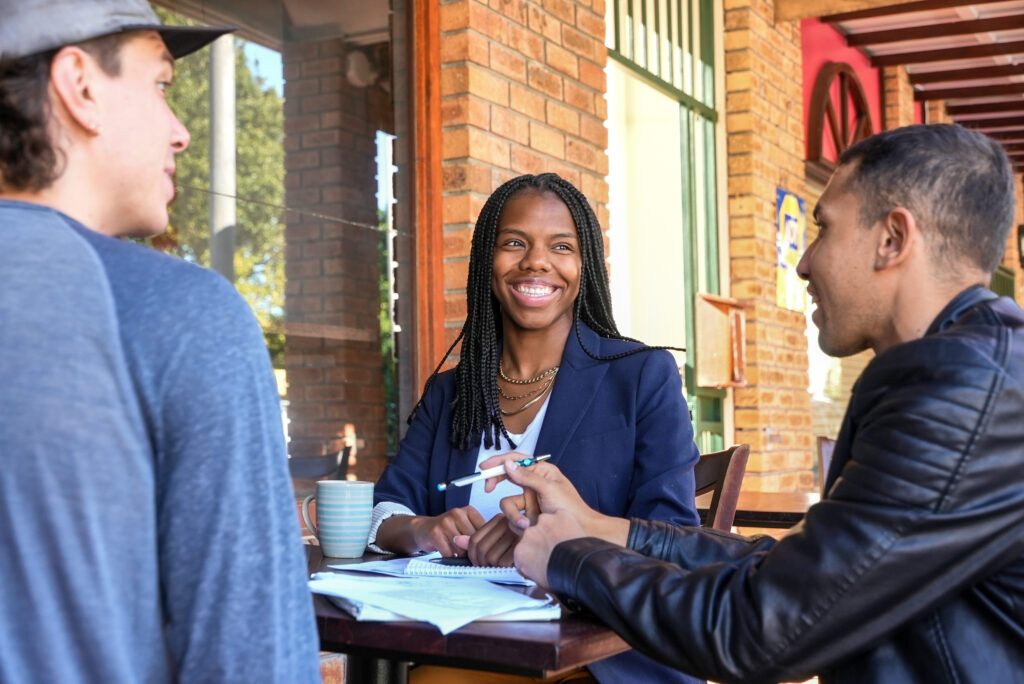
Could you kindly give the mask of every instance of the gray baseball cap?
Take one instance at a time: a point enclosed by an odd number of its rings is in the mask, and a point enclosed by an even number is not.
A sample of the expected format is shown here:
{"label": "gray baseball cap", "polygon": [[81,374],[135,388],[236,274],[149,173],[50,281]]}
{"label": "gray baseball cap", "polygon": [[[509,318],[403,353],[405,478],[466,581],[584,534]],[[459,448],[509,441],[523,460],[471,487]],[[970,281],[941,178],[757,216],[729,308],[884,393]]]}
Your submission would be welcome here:
{"label": "gray baseball cap", "polygon": [[139,30],[153,30],[159,33],[172,56],[178,59],[206,45],[221,35],[236,29],[229,27],[164,26],[145,0],[0,0],[0,59],[20,58],[110,34]]}

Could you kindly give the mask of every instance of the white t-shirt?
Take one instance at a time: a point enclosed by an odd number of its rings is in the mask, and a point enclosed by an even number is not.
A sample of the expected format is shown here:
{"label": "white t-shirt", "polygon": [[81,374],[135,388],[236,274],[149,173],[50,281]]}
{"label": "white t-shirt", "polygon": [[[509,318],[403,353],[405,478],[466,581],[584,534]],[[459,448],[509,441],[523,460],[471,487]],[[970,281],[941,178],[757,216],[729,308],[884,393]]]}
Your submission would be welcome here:
{"label": "white t-shirt", "polygon": [[[507,480],[502,482],[490,494],[484,493],[484,481],[471,484],[470,504],[478,510],[486,521],[491,519],[500,512],[500,499],[520,493],[522,489]],[[409,507],[398,503],[385,501],[374,505],[368,541],[368,549],[378,553],[388,553],[375,543],[378,529],[382,522],[393,515],[416,515]],[[533,456],[537,441],[544,420],[550,393],[535,417],[522,434],[509,433],[517,445],[515,452]],[[501,449],[485,449],[482,440],[477,460],[477,465],[493,455],[507,453],[511,450],[503,439]]]}
{"label": "white t-shirt", "polygon": [[[469,504],[478,510],[486,522],[500,513],[500,499],[522,493],[522,488],[505,479],[489,494],[484,491],[485,481],[479,481],[472,484]],[[545,398],[540,410],[522,434],[509,433],[516,445],[515,452],[530,456],[535,455],[536,444],[546,413],[548,398]],[[477,470],[480,470],[480,463],[494,455],[508,453],[513,450],[509,448],[507,441],[501,439],[501,448],[486,448],[482,441],[477,460]]]}

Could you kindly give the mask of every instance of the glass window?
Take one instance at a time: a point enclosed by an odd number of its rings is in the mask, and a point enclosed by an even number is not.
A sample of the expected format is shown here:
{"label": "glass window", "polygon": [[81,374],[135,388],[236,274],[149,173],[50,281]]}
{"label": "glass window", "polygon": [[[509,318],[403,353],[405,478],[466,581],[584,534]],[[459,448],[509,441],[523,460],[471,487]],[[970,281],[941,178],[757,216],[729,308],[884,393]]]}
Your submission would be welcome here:
{"label": "glass window", "polygon": [[396,320],[399,298],[413,299],[395,283],[411,283],[394,253],[394,241],[410,232],[395,221],[397,174],[406,172],[395,164],[397,140],[389,3],[315,3],[293,0],[252,3],[235,0],[159,0],[153,5],[166,23],[233,24],[239,31],[178,62],[168,101],[193,136],[190,148],[177,159],[177,192],[167,232],[149,241],[153,247],[223,273],[247,300],[260,323],[277,376],[290,458],[331,456],[349,448],[348,477],[375,480],[396,446],[398,434],[397,401],[401,358]]}

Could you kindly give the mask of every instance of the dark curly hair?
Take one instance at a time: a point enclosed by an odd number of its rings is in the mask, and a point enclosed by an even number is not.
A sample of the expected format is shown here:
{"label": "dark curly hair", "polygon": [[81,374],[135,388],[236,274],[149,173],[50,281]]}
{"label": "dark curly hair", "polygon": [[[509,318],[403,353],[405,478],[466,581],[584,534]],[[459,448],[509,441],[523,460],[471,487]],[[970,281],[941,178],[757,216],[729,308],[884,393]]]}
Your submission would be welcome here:
{"label": "dark curly hair", "polygon": [[[500,308],[491,288],[493,257],[499,220],[505,205],[511,198],[526,191],[549,192],[559,197],[569,210],[576,227],[582,260],[579,294],[574,303],[574,327],[577,339],[585,352],[596,360],[612,360],[649,350],[671,348],[643,346],[609,356],[597,356],[585,346],[579,328],[580,319],[603,337],[637,342],[620,334],[613,318],[601,227],[586,197],[572,184],[554,173],[523,175],[506,182],[491,194],[478,217],[472,240],[467,288],[467,318],[459,335],[449,348],[425,385],[424,397],[457,343],[462,342],[460,360],[455,369],[455,390],[451,420],[451,444],[464,451],[476,443],[482,431],[484,445],[489,448],[499,443],[502,436],[514,448],[501,416],[497,381],[501,327]],[[410,424],[423,400],[422,395],[407,420]]]}
{"label": "dark curly hair", "polygon": [[[63,155],[50,138],[49,121],[51,112],[48,91],[51,65],[58,50],[52,50],[20,58],[0,60],[0,138],[0,190],[37,192],[50,186],[63,172]],[[91,54],[107,75],[116,76],[120,73],[120,49],[129,34],[115,34],[83,42],[78,45]]]}

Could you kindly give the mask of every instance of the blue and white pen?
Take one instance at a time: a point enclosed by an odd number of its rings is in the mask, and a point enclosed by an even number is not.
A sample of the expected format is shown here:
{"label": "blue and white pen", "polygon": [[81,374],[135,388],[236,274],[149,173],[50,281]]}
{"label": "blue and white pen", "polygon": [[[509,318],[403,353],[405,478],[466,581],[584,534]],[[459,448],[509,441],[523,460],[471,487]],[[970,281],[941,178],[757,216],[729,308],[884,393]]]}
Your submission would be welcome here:
{"label": "blue and white pen", "polygon": [[[505,469],[504,464],[485,469],[481,471],[454,479],[446,483],[440,483],[436,486],[438,491],[444,491],[449,487],[453,486],[458,487],[465,486],[495,476],[505,474]],[[531,456],[515,461],[516,464],[522,467],[527,467],[539,462],[552,458],[550,454],[536,456]]]}

